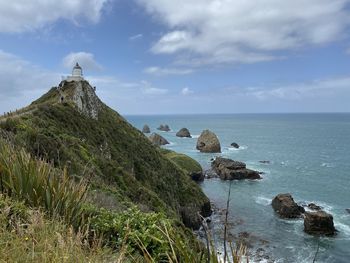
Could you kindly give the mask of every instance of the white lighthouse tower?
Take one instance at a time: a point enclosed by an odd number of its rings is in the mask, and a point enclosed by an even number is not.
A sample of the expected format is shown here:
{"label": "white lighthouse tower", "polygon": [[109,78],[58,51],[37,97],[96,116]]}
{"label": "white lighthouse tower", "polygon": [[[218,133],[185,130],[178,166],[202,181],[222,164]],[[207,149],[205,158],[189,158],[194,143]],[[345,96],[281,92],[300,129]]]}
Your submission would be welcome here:
{"label": "white lighthouse tower", "polygon": [[72,75],[67,77],[67,81],[80,81],[84,80],[83,75],[82,69],[80,65],[78,64],[80,63],[75,63],[77,64],[73,67],[72,74]]}

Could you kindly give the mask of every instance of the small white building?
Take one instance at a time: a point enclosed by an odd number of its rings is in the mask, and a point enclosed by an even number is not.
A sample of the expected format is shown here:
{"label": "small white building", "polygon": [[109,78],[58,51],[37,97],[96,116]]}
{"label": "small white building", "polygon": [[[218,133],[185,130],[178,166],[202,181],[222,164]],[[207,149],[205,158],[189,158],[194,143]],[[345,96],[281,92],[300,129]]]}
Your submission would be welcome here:
{"label": "small white building", "polygon": [[67,81],[80,81],[84,80],[83,75],[82,69],[80,65],[77,62],[75,66],[74,66],[72,71],[72,75],[67,77]]}

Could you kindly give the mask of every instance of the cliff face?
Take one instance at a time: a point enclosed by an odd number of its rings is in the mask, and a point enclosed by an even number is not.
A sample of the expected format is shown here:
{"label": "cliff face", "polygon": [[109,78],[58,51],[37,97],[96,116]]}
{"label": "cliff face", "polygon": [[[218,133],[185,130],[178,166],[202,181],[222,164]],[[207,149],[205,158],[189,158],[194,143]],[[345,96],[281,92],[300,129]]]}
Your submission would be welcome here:
{"label": "cliff face", "polygon": [[98,114],[101,109],[102,105],[101,101],[99,99],[96,95],[92,87],[86,82],[79,81],[76,85],[75,90],[73,96],[73,101],[76,105],[77,106],[79,111],[88,116],[94,119],[98,119]]}
{"label": "cliff face", "polygon": [[123,210],[135,204],[145,211],[161,211],[171,217],[179,218],[189,227],[198,228],[200,223],[197,212],[205,216],[210,215],[210,203],[199,187],[180,168],[161,153],[158,147],[153,146],[149,140],[116,112],[108,107],[96,96],[94,88],[86,81],[72,82],[64,81],[27,107],[27,114],[20,115],[0,123],[0,128],[12,132],[16,142],[33,154],[51,161],[58,168],[67,167],[71,174],[78,177],[86,177],[90,181],[91,189],[89,196],[90,201],[96,205],[117,211]]}

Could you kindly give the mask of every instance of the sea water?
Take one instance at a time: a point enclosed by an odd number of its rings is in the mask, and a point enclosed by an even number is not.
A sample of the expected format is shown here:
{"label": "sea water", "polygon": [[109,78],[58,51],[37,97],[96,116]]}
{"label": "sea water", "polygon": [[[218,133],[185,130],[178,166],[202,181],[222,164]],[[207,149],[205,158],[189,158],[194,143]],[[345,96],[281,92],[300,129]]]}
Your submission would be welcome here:
{"label": "sea water", "polygon": [[[258,241],[249,250],[254,250],[261,245],[259,239],[272,258],[278,262],[312,262],[319,244],[316,262],[350,262],[350,215],[345,209],[350,207],[350,114],[234,114],[230,115],[194,115],[126,116],[127,120],[140,130],[147,123],[153,132],[157,132],[166,138],[170,143],[166,148],[189,155],[201,163],[205,170],[210,167],[210,160],[217,155],[245,162],[249,168],[264,172],[262,180],[252,181],[233,181],[231,185],[231,194],[229,212],[230,221],[237,222],[232,230],[235,234],[246,231]],[[291,193],[296,202],[314,202],[333,215],[336,229],[340,232],[334,237],[313,237],[303,232],[303,220],[284,220],[277,217],[271,206],[271,201],[278,193]],[[203,190],[213,203],[219,207],[225,208],[230,182],[217,179],[209,179],[200,184]],[[195,148],[197,139],[203,129],[209,129],[219,136],[222,149],[221,154],[201,153]],[[174,135],[182,127],[189,128],[193,138],[179,138]],[[171,132],[161,132],[155,129],[161,124],[169,124]],[[238,150],[229,145],[234,141],[241,146]],[[268,161],[271,163],[263,163],[259,161]]]}

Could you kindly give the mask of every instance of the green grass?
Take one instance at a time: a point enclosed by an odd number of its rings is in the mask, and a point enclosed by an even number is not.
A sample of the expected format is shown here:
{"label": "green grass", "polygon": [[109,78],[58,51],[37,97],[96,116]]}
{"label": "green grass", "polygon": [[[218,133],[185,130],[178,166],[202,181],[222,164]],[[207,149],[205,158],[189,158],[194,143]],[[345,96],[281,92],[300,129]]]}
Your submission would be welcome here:
{"label": "green grass", "polygon": [[31,156],[22,149],[14,148],[11,143],[0,139],[0,174],[1,178],[0,213],[0,262],[137,262],[207,262],[208,256],[213,263],[219,262],[215,248],[208,235],[209,245],[209,253],[205,250],[203,245],[194,237],[192,233],[176,220],[170,219],[163,213],[149,212],[142,212],[135,206],[122,212],[115,212],[84,203],[85,186],[77,183],[65,173],[63,177],[48,164]]}
{"label": "green grass", "polygon": [[161,149],[161,151],[168,159],[172,161],[182,169],[188,174],[190,174],[194,172],[200,172],[202,171],[202,167],[201,166],[197,161],[190,157],[184,154],[182,154],[169,150],[165,149]]}
{"label": "green grass", "polygon": [[103,246],[100,239],[93,237],[87,243],[88,237],[86,232],[81,231],[75,232],[72,227],[59,220],[49,219],[43,211],[36,209],[30,209],[21,202],[15,201],[0,194],[0,262],[21,262],[25,263],[30,262],[109,262],[115,262],[118,257],[118,253],[113,253],[111,249]]}
{"label": "green grass", "polygon": [[[12,201],[1,209],[0,216],[5,216],[0,221],[0,259],[10,262],[105,262],[163,262],[207,262],[208,256],[216,263],[217,258],[214,245],[209,246],[210,253],[206,252],[189,229],[183,226],[198,227],[201,221],[198,213],[207,214],[210,209],[210,202],[196,183],[191,180],[187,173],[200,169],[200,165],[192,159],[183,155],[165,151],[153,146],[145,136],[117,113],[103,104],[100,110],[98,120],[92,119],[80,113],[71,102],[58,103],[59,93],[52,88],[49,92],[27,107],[27,114],[10,117],[0,123],[0,137],[8,139],[0,139],[0,191]],[[72,90],[69,84],[63,92],[70,97]]]}
{"label": "green grass", "polygon": [[58,216],[64,218],[64,221],[70,224],[78,224],[81,219],[82,209],[82,205],[86,198],[87,187],[84,181],[75,182],[69,178],[65,169],[61,172],[53,169],[50,165],[43,161],[34,159],[22,149],[17,149],[2,139],[0,139],[0,191],[5,194],[19,200],[22,200],[29,206],[37,208],[42,207],[52,216]]}
{"label": "green grass", "polygon": [[[89,182],[91,190],[100,192],[97,196],[103,196],[105,192],[115,196],[114,201],[110,200],[108,208],[114,207],[118,210],[121,206],[126,208],[136,205],[144,211],[150,211],[161,212],[172,218],[186,218],[183,222],[189,222],[189,226],[198,221],[196,213],[189,214],[185,211],[204,211],[210,205],[209,201],[197,184],[193,182],[178,164],[186,169],[192,169],[197,164],[188,164],[184,157],[174,158],[168,158],[162,154],[158,148],[154,147],[142,133],[133,127],[117,113],[106,106],[102,106],[98,120],[91,119],[83,115],[69,103],[57,103],[58,99],[55,89],[50,91],[30,106],[37,109],[31,113],[14,119],[10,118],[0,124],[0,128],[12,134],[16,145],[23,146],[31,155],[50,161],[54,167],[62,170],[65,166],[70,175],[79,178],[86,178]],[[100,205],[104,202],[97,200]]]}

